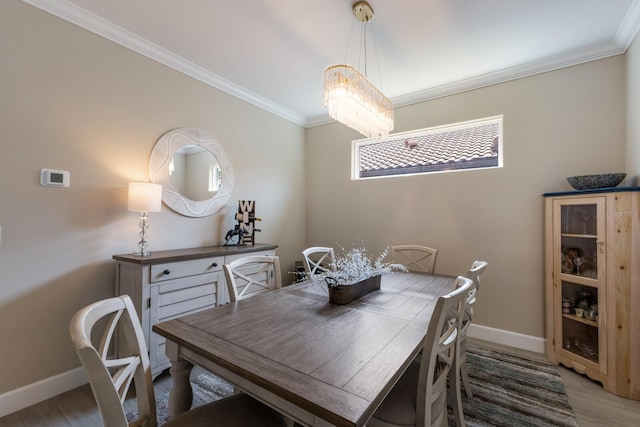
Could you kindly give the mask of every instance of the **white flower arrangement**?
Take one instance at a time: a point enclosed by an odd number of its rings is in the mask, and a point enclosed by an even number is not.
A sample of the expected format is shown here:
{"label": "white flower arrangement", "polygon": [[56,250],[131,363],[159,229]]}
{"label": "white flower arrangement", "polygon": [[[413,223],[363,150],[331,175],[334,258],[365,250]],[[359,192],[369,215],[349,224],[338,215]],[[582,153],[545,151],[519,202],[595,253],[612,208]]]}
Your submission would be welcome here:
{"label": "white flower arrangement", "polygon": [[326,272],[314,275],[312,279],[325,281],[326,278],[330,278],[335,279],[337,285],[351,285],[374,276],[389,274],[395,270],[402,271],[408,271],[406,267],[401,264],[389,263],[384,261],[388,253],[388,246],[374,261],[369,255],[366,249],[363,245],[359,244],[347,252],[341,245],[341,255],[336,254],[336,259],[335,264],[331,265],[331,271]]}

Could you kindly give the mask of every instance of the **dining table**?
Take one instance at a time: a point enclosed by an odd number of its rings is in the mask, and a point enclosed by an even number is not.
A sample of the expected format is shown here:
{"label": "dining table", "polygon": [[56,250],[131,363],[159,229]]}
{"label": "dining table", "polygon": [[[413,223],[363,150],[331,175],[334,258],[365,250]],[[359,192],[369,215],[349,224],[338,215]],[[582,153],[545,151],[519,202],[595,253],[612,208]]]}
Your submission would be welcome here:
{"label": "dining table", "polygon": [[306,426],[364,426],[421,349],[438,298],[454,290],[456,278],[451,276],[402,272],[382,275],[380,288],[349,303],[341,305],[330,303],[326,283],[322,280],[307,280],[224,305],[153,325],[153,331],[166,339],[166,353],[171,362],[172,386],[169,399],[169,415],[173,416],[191,408],[192,392],[189,376],[195,364],[229,382],[238,390],[246,393],[277,410],[296,423]]}

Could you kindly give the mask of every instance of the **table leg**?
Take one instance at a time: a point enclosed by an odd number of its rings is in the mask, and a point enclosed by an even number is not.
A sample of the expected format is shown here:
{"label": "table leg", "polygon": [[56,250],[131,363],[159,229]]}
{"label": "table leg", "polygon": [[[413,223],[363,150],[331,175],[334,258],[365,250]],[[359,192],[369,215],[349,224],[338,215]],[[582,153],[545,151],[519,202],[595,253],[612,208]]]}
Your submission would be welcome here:
{"label": "table leg", "polygon": [[193,393],[190,381],[190,375],[193,365],[189,362],[182,359],[178,356],[178,346],[167,340],[166,352],[171,362],[170,372],[172,379],[172,387],[169,396],[168,408],[169,410],[169,417],[172,418],[191,409]]}

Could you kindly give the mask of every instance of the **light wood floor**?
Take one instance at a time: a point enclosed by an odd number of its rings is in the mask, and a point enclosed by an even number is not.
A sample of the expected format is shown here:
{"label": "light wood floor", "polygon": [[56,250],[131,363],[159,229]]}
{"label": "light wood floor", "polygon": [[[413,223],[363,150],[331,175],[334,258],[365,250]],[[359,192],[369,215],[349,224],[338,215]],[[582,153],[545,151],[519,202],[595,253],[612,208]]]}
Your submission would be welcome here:
{"label": "light wood floor", "polygon": [[[619,397],[605,391],[599,383],[564,367],[560,366],[559,370],[565,384],[570,402],[575,412],[580,427],[640,427],[640,402]],[[86,385],[75,389],[7,416],[0,418],[0,427],[33,427],[38,426],[71,427],[102,426],[90,387]],[[481,345],[536,360],[544,360],[542,355],[483,342],[477,342]],[[169,374],[165,372],[155,382],[156,394],[162,394],[170,390],[171,382]],[[191,375],[199,375],[202,371],[196,368]],[[129,400],[126,405],[134,405]]]}
{"label": "light wood floor", "polygon": [[[0,427],[34,427],[38,426],[55,427],[95,427],[103,426],[90,386],[87,384],[9,415],[0,419]],[[160,395],[169,391],[171,386],[171,377],[167,370],[155,379],[154,386],[156,395]],[[129,411],[135,407],[135,402],[129,398],[125,403],[125,408]],[[195,367],[192,372],[192,377],[199,375],[203,372],[201,368]]]}

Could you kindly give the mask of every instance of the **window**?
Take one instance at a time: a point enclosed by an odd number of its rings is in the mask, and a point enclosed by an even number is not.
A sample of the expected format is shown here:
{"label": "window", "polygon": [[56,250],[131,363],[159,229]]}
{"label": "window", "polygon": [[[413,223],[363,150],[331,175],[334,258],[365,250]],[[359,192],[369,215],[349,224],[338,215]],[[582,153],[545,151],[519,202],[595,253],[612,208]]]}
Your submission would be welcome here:
{"label": "window", "polygon": [[209,165],[209,169],[208,192],[215,192],[219,190],[221,183],[222,176],[220,164]]}
{"label": "window", "polygon": [[352,170],[352,179],[360,179],[473,169],[502,167],[502,127],[503,115],[482,119],[394,134],[383,140],[368,139],[353,141],[352,150],[353,165]]}

